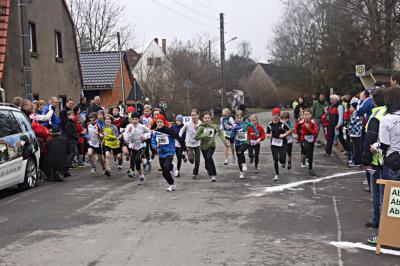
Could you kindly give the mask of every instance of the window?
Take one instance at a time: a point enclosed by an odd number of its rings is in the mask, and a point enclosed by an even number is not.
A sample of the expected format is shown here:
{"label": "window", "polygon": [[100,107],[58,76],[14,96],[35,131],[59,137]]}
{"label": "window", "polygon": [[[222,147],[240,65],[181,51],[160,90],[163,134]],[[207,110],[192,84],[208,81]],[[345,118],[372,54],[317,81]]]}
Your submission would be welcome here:
{"label": "window", "polygon": [[30,53],[37,53],[37,44],[36,31],[36,27],[35,23],[31,22],[30,21],[28,25],[29,29],[30,47],[29,46]]}
{"label": "window", "polygon": [[55,34],[55,40],[56,56],[56,60],[58,61],[62,61],[63,56],[62,49],[62,37],[60,32],[56,31]]}
{"label": "window", "polygon": [[3,125],[9,125],[7,126],[1,126],[0,129],[0,138],[6,137],[11,135],[15,135],[16,134],[21,133],[21,131],[16,120],[15,119],[11,114],[9,111],[1,110],[0,113],[0,124]]}
{"label": "window", "polygon": [[147,58],[147,65],[149,66],[153,66],[154,64],[154,58]]}
{"label": "window", "polygon": [[155,60],[154,65],[157,66],[161,66],[162,65],[162,61],[161,57],[156,57]]}
{"label": "window", "polygon": [[23,132],[27,132],[32,130],[31,124],[30,123],[26,117],[21,112],[17,112],[13,111],[13,114],[16,119],[18,122]]}

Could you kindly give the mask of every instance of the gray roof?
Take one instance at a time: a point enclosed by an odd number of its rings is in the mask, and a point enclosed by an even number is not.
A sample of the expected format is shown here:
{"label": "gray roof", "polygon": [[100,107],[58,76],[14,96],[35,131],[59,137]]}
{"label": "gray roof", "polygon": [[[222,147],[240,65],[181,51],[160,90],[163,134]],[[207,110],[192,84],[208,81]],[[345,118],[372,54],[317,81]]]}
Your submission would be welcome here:
{"label": "gray roof", "polygon": [[91,90],[112,89],[116,80],[119,69],[119,51],[111,51],[107,52],[80,52],[80,58],[82,70],[83,82],[83,90]]}

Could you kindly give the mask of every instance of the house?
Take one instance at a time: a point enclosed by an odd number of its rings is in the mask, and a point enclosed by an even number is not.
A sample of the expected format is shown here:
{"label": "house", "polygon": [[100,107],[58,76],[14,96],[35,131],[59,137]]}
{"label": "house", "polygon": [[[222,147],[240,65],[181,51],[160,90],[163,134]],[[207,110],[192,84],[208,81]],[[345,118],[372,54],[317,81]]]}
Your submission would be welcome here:
{"label": "house", "polygon": [[162,67],[169,63],[166,52],[166,39],[162,39],[162,44],[160,47],[158,38],[154,38],[150,43],[143,53],[141,55],[139,59],[136,64],[132,70],[132,75],[133,73],[134,78],[138,80],[139,84],[142,82],[147,80],[148,75],[154,71],[158,71],[162,69]]}
{"label": "house", "polygon": [[123,52],[123,59],[122,70],[123,74],[121,77],[120,60],[120,56],[118,51],[107,51],[101,52],[98,51],[94,52],[80,52],[80,59],[82,68],[83,84],[83,91],[86,98],[92,99],[96,96],[100,96],[102,101],[102,105],[106,107],[118,104],[119,102],[123,100],[122,89],[122,84],[124,84],[124,92],[125,100],[133,100],[133,96],[136,92],[137,99],[143,95],[139,87],[134,87],[135,83],[131,73],[126,54]]}
{"label": "house", "polygon": [[75,35],[74,25],[65,0],[43,0],[37,1],[19,0],[0,0],[0,75],[1,89],[4,96],[2,100],[11,101],[16,96],[46,100],[53,95],[60,99],[61,107],[69,97],[78,102],[81,95],[82,81],[78,52]]}

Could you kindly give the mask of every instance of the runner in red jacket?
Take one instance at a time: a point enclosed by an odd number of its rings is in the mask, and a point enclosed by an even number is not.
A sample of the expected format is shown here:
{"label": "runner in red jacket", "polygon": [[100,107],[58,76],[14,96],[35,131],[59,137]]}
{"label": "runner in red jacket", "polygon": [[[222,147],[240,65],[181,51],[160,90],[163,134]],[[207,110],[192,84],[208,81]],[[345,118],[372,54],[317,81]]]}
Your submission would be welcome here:
{"label": "runner in red jacket", "polygon": [[311,118],[312,116],[310,110],[306,109],[304,112],[304,119],[297,122],[295,126],[295,138],[302,142],[304,155],[302,155],[302,162],[308,161],[309,171],[310,176],[316,176],[316,175],[313,169],[313,160],[314,146],[316,141],[316,137],[318,133],[318,128],[316,122]]}
{"label": "runner in red jacket", "polygon": [[266,137],[265,131],[263,127],[258,123],[258,119],[257,115],[254,114],[250,116],[250,122],[255,125],[259,133],[258,137],[256,131],[255,133],[252,127],[248,127],[248,133],[250,144],[248,151],[250,160],[250,164],[255,163],[255,168],[256,172],[258,169],[259,159],[260,147],[261,141],[264,141]]}

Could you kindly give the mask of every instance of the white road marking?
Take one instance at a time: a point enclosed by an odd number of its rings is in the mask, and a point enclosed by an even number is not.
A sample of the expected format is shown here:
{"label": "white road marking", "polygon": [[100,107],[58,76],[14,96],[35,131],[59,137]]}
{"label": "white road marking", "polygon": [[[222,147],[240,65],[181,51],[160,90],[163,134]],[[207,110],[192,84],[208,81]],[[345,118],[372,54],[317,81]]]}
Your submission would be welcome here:
{"label": "white road marking", "polygon": [[[342,227],[341,225],[339,213],[335,196],[332,196],[333,204],[336,218],[337,224],[337,242],[341,243],[342,233]],[[338,257],[338,262],[339,266],[343,266],[342,255],[341,248],[337,247]]]}
{"label": "white road marking", "polygon": [[[353,249],[355,248],[367,250],[375,252],[376,248],[372,246],[364,244],[360,242],[345,242],[347,241],[341,242],[337,242],[331,241],[333,242],[329,242],[329,244],[335,246],[340,249]],[[400,251],[383,248],[381,248],[381,253],[398,256],[400,256]]]}
{"label": "white road marking", "polygon": [[348,172],[340,173],[329,176],[318,178],[300,181],[295,182],[282,185],[265,187],[261,188],[257,188],[256,190],[260,190],[258,192],[254,192],[249,195],[250,196],[254,196],[258,197],[263,196],[269,193],[275,192],[279,192],[296,187],[306,184],[313,183],[318,183],[322,181],[332,179],[334,178],[347,176],[357,174],[364,173],[364,171],[351,171],[353,172]]}

